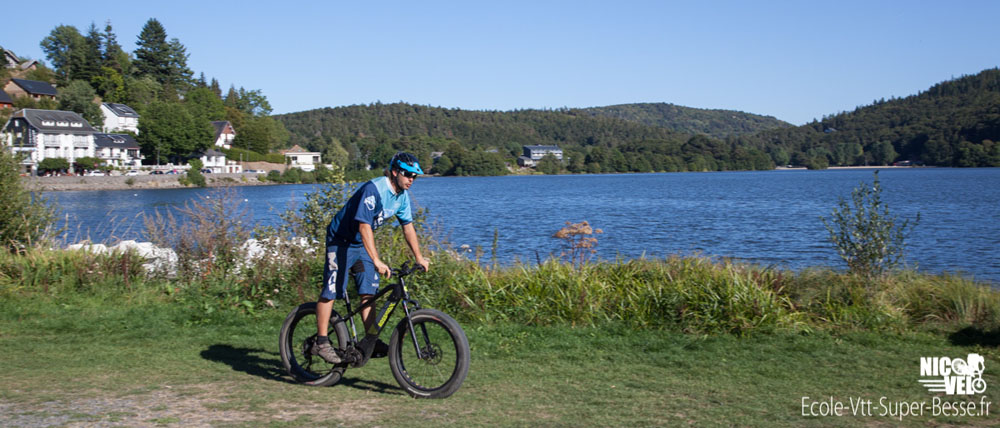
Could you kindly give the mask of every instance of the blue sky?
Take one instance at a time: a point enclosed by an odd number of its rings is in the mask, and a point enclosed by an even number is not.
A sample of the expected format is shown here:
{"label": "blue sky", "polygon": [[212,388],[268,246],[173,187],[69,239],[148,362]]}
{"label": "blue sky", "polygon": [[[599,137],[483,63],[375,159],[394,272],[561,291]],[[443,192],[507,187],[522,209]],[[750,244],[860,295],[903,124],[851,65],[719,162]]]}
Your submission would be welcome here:
{"label": "blue sky", "polygon": [[874,99],[907,96],[949,79],[1000,66],[999,1],[741,1],[506,1],[502,2],[426,1],[342,2],[172,1],[123,7],[121,1],[47,1],[45,11],[20,18],[8,16],[0,30],[0,45],[22,56],[45,60],[38,43],[58,25],[73,25],[84,33],[92,21],[102,30],[109,19],[121,44],[130,53],[146,20],[155,18],[188,48],[190,68],[224,85],[263,90],[277,113],[376,102],[397,102],[480,110],[601,106],[637,102],[666,102],[690,107],[730,109],[772,116],[797,124],[871,103]]}

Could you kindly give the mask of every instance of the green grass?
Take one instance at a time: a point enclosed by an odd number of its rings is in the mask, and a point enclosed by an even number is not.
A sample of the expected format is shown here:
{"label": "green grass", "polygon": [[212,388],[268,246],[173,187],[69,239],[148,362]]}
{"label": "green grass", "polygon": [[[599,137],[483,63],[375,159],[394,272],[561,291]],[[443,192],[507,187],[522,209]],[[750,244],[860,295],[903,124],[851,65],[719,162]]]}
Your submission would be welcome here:
{"label": "green grass", "polygon": [[[731,335],[701,335],[653,329],[636,329],[614,320],[580,328],[566,325],[528,326],[509,322],[463,323],[472,347],[472,365],[466,383],[453,397],[443,400],[414,400],[405,395],[395,382],[385,360],[375,360],[362,369],[349,369],[340,385],[323,389],[296,385],[281,371],[276,338],[286,307],[251,316],[232,311],[204,312],[167,301],[124,304],[112,297],[71,295],[58,299],[42,296],[5,298],[0,304],[0,407],[0,425],[8,426],[40,421],[51,425],[111,423],[131,425],[340,426],[423,426],[429,423],[451,426],[617,426],[624,425],[769,426],[822,426],[897,425],[899,420],[879,416],[878,398],[930,402],[934,397],[919,384],[919,357],[939,356],[962,357],[973,351],[986,356],[987,399],[994,404],[990,417],[905,417],[902,425],[950,424],[990,426],[999,424],[1000,361],[994,334],[973,329],[930,332],[882,332],[860,331]],[[847,401],[852,397],[873,398],[876,417],[801,417],[801,397]]]}

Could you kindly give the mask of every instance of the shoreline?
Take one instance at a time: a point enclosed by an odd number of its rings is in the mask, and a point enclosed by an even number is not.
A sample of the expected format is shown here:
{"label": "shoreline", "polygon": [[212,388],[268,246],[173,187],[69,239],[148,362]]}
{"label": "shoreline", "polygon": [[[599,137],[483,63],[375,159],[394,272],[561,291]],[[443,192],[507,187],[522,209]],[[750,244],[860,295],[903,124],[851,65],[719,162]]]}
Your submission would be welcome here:
{"label": "shoreline", "polygon": [[[173,189],[193,188],[197,186],[183,186],[179,180],[184,174],[169,175],[107,176],[21,177],[21,181],[30,191],[55,192],[84,191],[88,190]],[[276,186],[289,183],[277,183],[261,180],[264,174],[255,174],[238,173],[234,174],[204,174],[207,187],[245,186]],[[835,170],[894,169],[935,168],[926,166],[901,166],[884,165],[880,166],[832,166],[826,169]],[[809,171],[806,167],[790,167],[779,166],[770,171]],[[657,174],[660,172],[626,172],[613,174]],[[507,174],[511,176],[532,176],[545,174]],[[569,174],[573,175],[604,175],[602,174]],[[427,177],[438,177],[433,174]]]}
{"label": "shoreline", "polygon": [[[179,180],[184,174],[171,175],[108,176],[71,176],[49,177],[22,177],[22,182],[29,191],[82,191],[105,190],[136,190],[193,188],[197,186],[185,186],[180,184]],[[257,186],[280,185],[289,183],[278,183],[261,180],[264,174],[233,173],[214,173],[205,175],[207,187],[246,186]],[[830,170],[858,170],[891,169],[933,168],[934,167],[896,166],[840,166],[826,168]],[[808,171],[806,167],[777,167],[772,171]],[[515,174],[509,174],[509,176],[531,176],[544,174]],[[615,173],[613,174],[643,174],[645,173]],[[588,174],[569,174],[573,175],[590,175]],[[427,177],[438,177],[432,175]]]}
{"label": "shoreline", "polygon": [[[75,191],[151,189],[165,189],[194,188],[198,186],[184,186],[178,181],[184,174],[168,175],[110,176],[71,176],[49,177],[22,177],[22,182],[29,191]],[[275,183],[261,180],[262,174],[230,173],[205,174],[207,187],[244,186],[277,185],[283,183]]]}

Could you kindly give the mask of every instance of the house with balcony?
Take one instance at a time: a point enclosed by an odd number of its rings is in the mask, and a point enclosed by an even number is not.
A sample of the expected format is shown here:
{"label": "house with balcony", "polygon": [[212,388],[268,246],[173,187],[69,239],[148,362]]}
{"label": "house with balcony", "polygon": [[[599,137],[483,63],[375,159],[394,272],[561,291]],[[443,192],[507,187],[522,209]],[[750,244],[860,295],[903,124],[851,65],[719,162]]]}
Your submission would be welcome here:
{"label": "house with balcony", "polygon": [[71,166],[71,173],[76,159],[83,157],[95,157],[94,134],[98,132],[88,122],[75,112],[55,110],[23,109],[12,114],[0,132],[0,138],[3,142],[4,148],[16,154],[24,154],[21,164],[25,172],[36,173],[38,164],[43,160],[49,158],[63,158],[68,160]]}
{"label": "house with balcony", "polygon": [[95,153],[96,157],[104,161],[105,164],[117,167],[137,167],[141,166],[141,158],[139,145],[133,136],[129,134],[118,134],[96,133],[94,135]]}
{"label": "house with balcony", "polygon": [[231,148],[236,134],[233,127],[229,121],[213,121],[212,124],[215,130],[214,146],[229,149]]}
{"label": "house with balcony", "polygon": [[290,149],[281,151],[285,158],[288,168],[299,168],[305,171],[314,171],[317,165],[321,164],[321,152],[310,152],[296,145]]}
{"label": "house with balcony", "polygon": [[115,103],[101,103],[100,110],[104,118],[104,122],[102,128],[103,132],[123,132],[121,131],[131,132],[137,135],[139,132],[138,128],[139,114],[133,109],[125,104]]}

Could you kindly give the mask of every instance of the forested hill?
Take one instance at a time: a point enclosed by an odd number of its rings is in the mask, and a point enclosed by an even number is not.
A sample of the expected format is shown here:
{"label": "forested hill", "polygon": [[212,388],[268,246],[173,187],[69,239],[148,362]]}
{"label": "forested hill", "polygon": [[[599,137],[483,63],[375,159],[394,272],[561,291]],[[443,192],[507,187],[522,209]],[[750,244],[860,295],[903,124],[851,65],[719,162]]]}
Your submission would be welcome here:
{"label": "forested hill", "polygon": [[[899,99],[883,100],[798,127],[780,127],[782,122],[759,116],[717,111],[715,115],[697,116],[691,111],[677,110],[688,124],[651,126],[677,107],[666,104],[639,104],[587,109],[492,111],[470,111],[397,103],[328,108],[276,116],[291,133],[291,143],[322,152],[325,159],[358,171],[378,167],[397,150],[412,151],[440,174],[490,175],[507,173],[503,165],[513,163],[524,145],[558,145],[565,153],[565,162],[545,167],[544,172],[623,172],[767,169],[788,164],[822,168],[833,165],[883,165],[904,161],[942,166],[1000,166],[1000,69],[989,69],[978,74],[940,83],[917,95]],[[724,126],[698,127],[697,122],[727,114],[741,119]],[[779,127],[750,134],[739,134],[738,128],[752,129],[769,123]],[[431,152],[446,152],[441,165],[433,164]],[[727,128],[738,134],[722,138],[709,135]]]}
{"label": "forested hill", "polygon": [[765,116],[729,110],[691,108],[667,103],[636,103],[579,109],[580,112],[594,116],[618,118],[689,134],[704,134],[718,138],[757,133],[764,130],[793,127],[793,125],[770,116]]}
{"label": "forested hill", "polygon": [[826,165],[878,165],[907,160],[933,165],[967,167],[1000,165],[1000,71],[994,67],[976,74],[940,83],[919,94],[899,99],[879,100],[850,112],[841,113],[799,127],[766,131],[750,136],[739,136],[738,145],[766,150],[777,164],[809,164],[820,168]]}
{"label": "forested hill", "polygon": [[762,151],[747,153],[719,139],[675,131],[634,121],[594,114],[577,109],[494,111],[474,111],[441,108],[401,103],[377,104],[320,109],[275,116],[290,131],[292,144],[323,152],[324,159],[346,163],[349,169],[377,167],[381,159],[388,159],[395,150],[410,150],[429,163],[431,151],[446,151],[446,163],[439,173],[485,175],[506,173],[503,163],[511,163],[522,154],[522,145],[557,145],[565,151],[566,161],[561,168],[570,172],[603,172],[668,171],[772,168],[773,164]]}

